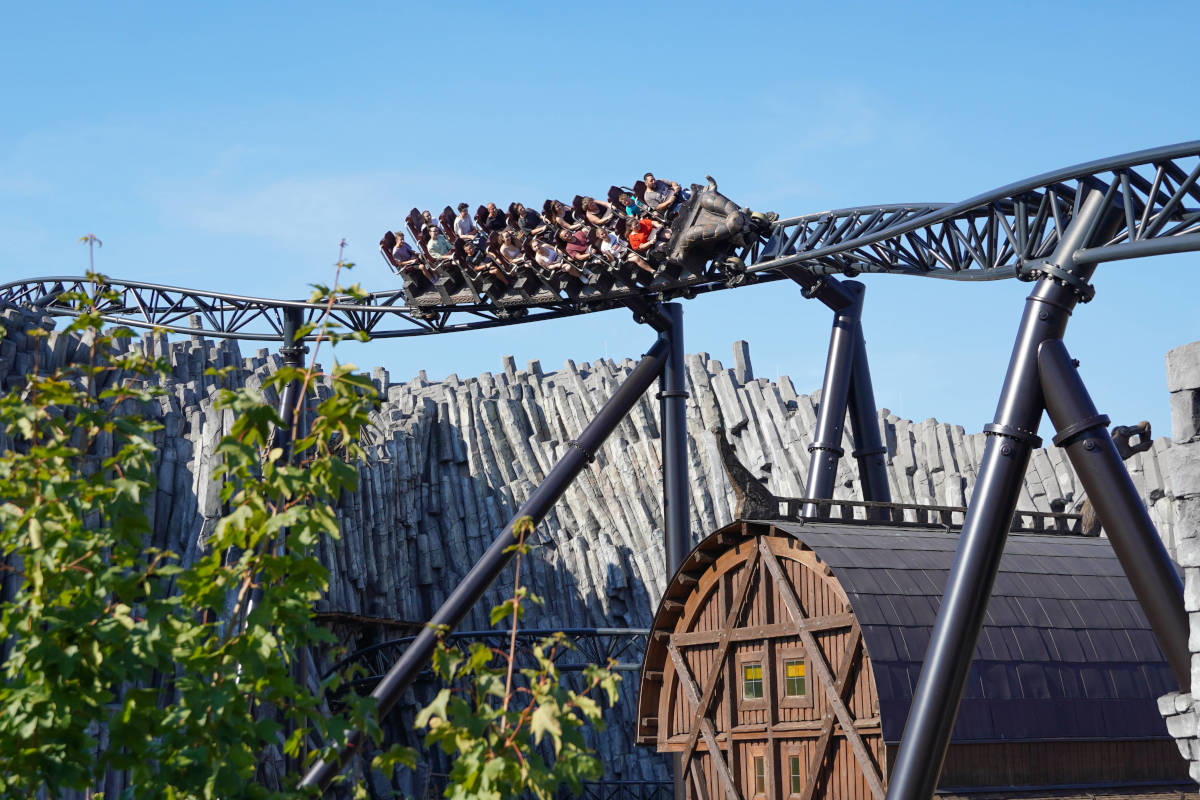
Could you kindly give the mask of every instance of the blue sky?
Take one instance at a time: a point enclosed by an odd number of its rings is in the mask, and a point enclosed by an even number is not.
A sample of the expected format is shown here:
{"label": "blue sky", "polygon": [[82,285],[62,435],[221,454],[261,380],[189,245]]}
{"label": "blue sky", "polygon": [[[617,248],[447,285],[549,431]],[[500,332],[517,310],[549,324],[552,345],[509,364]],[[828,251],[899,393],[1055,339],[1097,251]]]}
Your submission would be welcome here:
{"label": "blue sky", "polygon": [[[92,231],[104,242],[97,266],[111,276],[274,297],[306,297],[308,283],[328,280],[341,237],[366,289],[393,285],[375,244],[410,208],[598,193],[650,171],[687,183],[712,173],[738,203],[788,216],[850,205],[959,199],[1057,167],[1200,136],[1191,41],[1200,18],[1196,3],[1033,3],[648,4],[463,4],[12,4],[0,36],[0,280],[82,272],[88,261],[77,237]],[[1011,281],[978,285],[870,275],[864,320],[878,403],[907,418],[937,417],[977,431],[991,418],[1027,285]],[[1159,435],[1170,432],[1162,357],[1167,349],[1200,338],[1195,310],[1200,256],[1192,254],[1104,265],[1096,275],[1097,299],[1076,311],[1066,337],[1100,408],[1120,424],[1148,417]],[[492,331],[346,346],[340,356],[361,366],[384,365],[395,379],[497,370],[505,353],[555,369],[566,359],[637,356],[653,336],[614,310],[571,320]],[[693,299],[685,307],[688,351],[705,350],[729,364],[730,342],[746,338],[759,376],[791,375],[800,392],[820,384],[830,320],[827,310],[780,283]]]}

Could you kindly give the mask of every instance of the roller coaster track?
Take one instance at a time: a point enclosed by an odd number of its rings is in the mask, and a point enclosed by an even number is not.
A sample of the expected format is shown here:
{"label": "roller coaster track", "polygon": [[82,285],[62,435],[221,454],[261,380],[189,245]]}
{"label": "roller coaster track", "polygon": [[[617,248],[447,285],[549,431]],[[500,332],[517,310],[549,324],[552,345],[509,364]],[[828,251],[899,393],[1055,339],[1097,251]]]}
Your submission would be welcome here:
{"label": "roller coaster track", "polygon": [[818,213],[779,221],[751,271],[770,271],[793,265],[818,273],[878,273],[907,274],[963,280],[988,280],[1015,277],[1048,258],[1089,189],[1100,189],[1124,210],[1124,224],[1106,245],[1076,257],[1099,261],[1200,249],[1200,186],[1200,142],[1193,141],[1085,163],[1014,183],[955,204],[925,207],[881,206]]}
{"label": "roller coaster track", "polygon": [[[1085,163],[1018,182],[955,204],[884,205],[827,211],[775,221],[767,234],[730,252],[730,258],[673,281],[660,281],[644,289],[618,289],[602,294],[550,297],[546,300],[513,305],[482,300],[451,304],[412,304],[401,289],[373,293],[362,299],[335,302],[331,320],[350,332],[364,332],[373,338],[393,338],[453,332],[559,318],[653,300],[666,300],[784,278],[794,269],[819,274],[888,273],[971,281],[1030,276],[1046,261],[1089,189],[1100,189],[1124,215],[1119,231],[1104,245],[1076,253],[1075,260],[1105,261],[1200,249],[1200,140]],[[145,282],[110,279],[105,289],[116,292],[116,299],[97,302],[106,321],[131,327],[259,341],[282,341],[285,308],[300,309],[306,322],[322,314],[323,305],[174,287]],[[76,309],[58,299],[65,291],[99,297],[99,289],[82,277],[58,276],[22,280],[0,285],[0,301],[42,308],[52,314],[73,315]]]}

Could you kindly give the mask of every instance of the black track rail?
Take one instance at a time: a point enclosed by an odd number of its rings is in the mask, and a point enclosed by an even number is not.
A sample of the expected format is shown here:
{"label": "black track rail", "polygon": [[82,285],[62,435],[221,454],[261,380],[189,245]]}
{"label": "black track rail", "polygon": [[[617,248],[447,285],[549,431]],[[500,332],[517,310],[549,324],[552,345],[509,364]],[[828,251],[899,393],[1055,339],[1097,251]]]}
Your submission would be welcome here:
{"label": "black track rail", "polygon": [[[1076,259],[1102,261],[1200,249],[1200,140],[1084,163],[1018,182],[955,204],[884,205],[832,210],[777,221],[768,235],[732,254],[747,265],[744,272],[713,263],[700,275],[640,291],[618,290],[600,296],[560,297],[518,306],[488,302],[412,306],[401,289],[377,292],[360,301],[336,302],[331,320],[350,332],[363,332],[376,339],[438,334],[542,321],[649,302],[693,297],[699,294],[785,278],[782,268],[801,269],[819,274],[886,273],[969,281],[1023,277],[1042,267],[1077,211],[1086,189],[1098,188],[1123,207],[1123,225],[1105,244],[1076,254]],[[324,305],[165,286],[146,282],[111,279],[105,288],[117,292],[117,300],[97,302],[105,320],[130,327],[258,341],[282,341],[284,308],[300,309],[306,322],[321,315]],[[81,292],[96,299],[99,289],[79,276],[51,276],[0,284],[0,299],[62,315],[74,315],[74,308],[57,300],[64,292]]]}
{"label": "black track rail", "polygon": [[[553,661],[560,672],[577,672],[592,664],[604,666],[612,661],[617,671],[636,671],[640,668],[649,629],[601,628],[562,628],[558,629],[522,629],[517,631],[517,654],[523,666],[536,665],[532,655],[533,646],[545,638],[558,633],[565,635],[571,644],[571,648],[558,648]],[[355,651],[332,666],[323,677],[338,673],[349,673],[357,690],[374,686],[416,637],[411,636],[386,641]],[[474,643],[481,643],[498,652],[505,652],[509,649],[511,632],[505,628],[479,631],[452,632],[446,635],[446,643],[464,650]]]}

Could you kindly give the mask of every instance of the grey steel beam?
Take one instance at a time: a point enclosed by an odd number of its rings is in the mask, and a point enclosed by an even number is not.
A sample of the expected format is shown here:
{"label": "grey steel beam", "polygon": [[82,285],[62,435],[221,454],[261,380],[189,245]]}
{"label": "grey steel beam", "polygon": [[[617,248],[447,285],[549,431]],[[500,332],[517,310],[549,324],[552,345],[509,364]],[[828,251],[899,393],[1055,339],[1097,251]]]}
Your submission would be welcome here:
{"label": "grey steel beam", "polygon": [[1189,622],[1183,599],[1183,584],[1108,431],[1109,417],[1099,414],[1063,342],[1049,339],[1039,347],[1038,362],[1047,411],[1058,434],[1053,441],[1066,453],[1137,596],[1183,693],[1191,690],[1191,654],[1188,646]]}
{"label": "grey steel beam", "polygon": [[[295,377],[286,384],[281,398],[279,410],[283,425],[276,430],[271,447],[283,449],[283,461],[289,460],[294,432],[297,428],[297,410],[301,400],[303,381]],[[302,324],[302,312],[299,308],[286,307],[282,310],[283,318],[283,328],[282,339],[284,343],[280,348],[283,366],[301,370],[304,366],[304,356],[308,349],[301,341],[297,341],[297,334]]]}
{"label": "grey steel beam", "polygon": [[1090,264],[1146,257],[1158,255],[1200,251],[1200,233],[1191,233],[1177,236],[1134,241],[1099,247],[1083,249],[1074,254],[1073,260],[1076,265]]}
{"label": "grey steel beam", "polygon": [[666,575],[673,575],[683,562],[691,548],[687,451],[686,406],[687,397],[685,373],[683,319],[682,305],[678,303],[668,303],[658,306],[667,323],[659,336],[667,345],[667,358],[660,380],[660,403],[662,427],[661,454],[663,469],[664,544]]}
{"label": "grey steel beam", "polygon": [[[890,504],[891,499],[886,460],[887,449],[882,441],[864,337],[860,318],[856,330],[856,341],[849,393],[849,404],[848,411],[854,450],[851,454],[858,462],[860,480],[862,484],[863,500]],[[888,519],[887,509],[873,508],[868,511],[868,520]]]}
{"label": "grey steel beam", "polygon": [[[861,339],[860,320],[865,286],[857,281],[843,281],[840,286],[849,296],[851,303],[835,312],[832,327],[817,423],[812,442],[809,446],[810,460],[805,494],[806,498],[825,499],[832,497],[839,459],[844,453],[841,443],[856,353]],[[820,516],[825,511],[815,503],[805,504],[804,516]]]}

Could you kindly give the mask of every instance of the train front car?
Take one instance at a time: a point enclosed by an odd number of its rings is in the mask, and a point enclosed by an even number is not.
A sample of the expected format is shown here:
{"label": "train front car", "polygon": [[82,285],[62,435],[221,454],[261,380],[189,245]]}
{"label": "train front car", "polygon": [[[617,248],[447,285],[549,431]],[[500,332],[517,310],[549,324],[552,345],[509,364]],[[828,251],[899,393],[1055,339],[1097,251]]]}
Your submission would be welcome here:
{"label": "train front car", "polygon": [[741,207],[719,192],[715,181],[710,176],[706,186],[693,184],[691,195],[683,204],[671,223],[671,246],[666,261],[690,273],[703,274],[709,265],[725,274],[730,285],[736,285],[744,280],[745,260],[737,253],[743,253],[761,237],[768,235],[777,215],[757,213]]}

